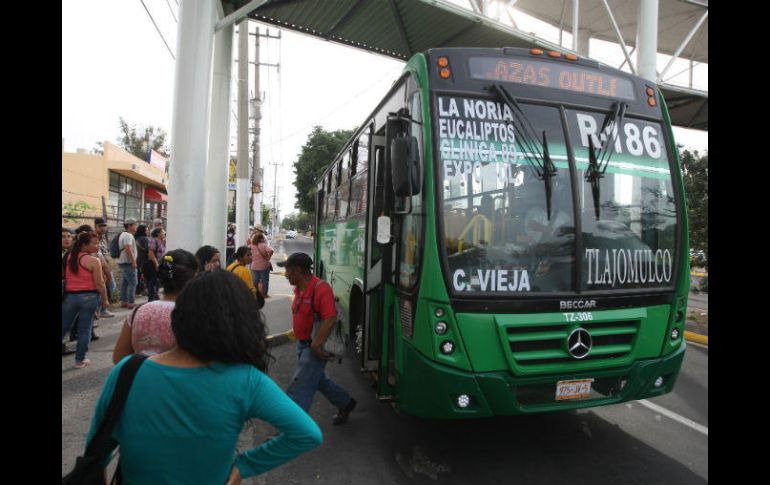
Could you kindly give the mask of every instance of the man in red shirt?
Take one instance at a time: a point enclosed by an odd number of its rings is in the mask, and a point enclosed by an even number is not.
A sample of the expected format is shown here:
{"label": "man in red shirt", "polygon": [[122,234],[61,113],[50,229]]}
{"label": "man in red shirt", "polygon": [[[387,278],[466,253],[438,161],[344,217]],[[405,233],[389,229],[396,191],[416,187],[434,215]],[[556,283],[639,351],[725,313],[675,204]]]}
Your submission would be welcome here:
{"label": "man in red shirt", "polygon": [[[328,359],[334,357],[323,350],[323,345],[328,337],[337,318],[337,313],[332,289],[328,284],[311,273],[313,262],[310,256],[304,253],[292,253],[285,262],[277,264],[286,268],[285,274],[291,285],[295,286],[294,292],[295,296],[292,304],[293,322],[293,330],[297,340],[298,367],[286,392],[300,407],[309,412],[315,392],[320,391],[339,411],[333,418],[333,424],[342,424],[346,422],[350,413],[357,403],[346,391],[326,376],[325,368]],[[314,323],[316,319],[321,321],[317,333],[313,335]]]}

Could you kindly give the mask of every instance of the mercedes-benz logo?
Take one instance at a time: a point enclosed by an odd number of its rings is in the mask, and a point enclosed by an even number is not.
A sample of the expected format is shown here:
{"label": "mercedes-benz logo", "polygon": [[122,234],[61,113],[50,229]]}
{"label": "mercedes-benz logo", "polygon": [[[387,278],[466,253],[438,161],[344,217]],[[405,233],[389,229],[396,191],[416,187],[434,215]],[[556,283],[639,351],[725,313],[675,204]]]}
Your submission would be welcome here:
{"label": "mercedes-benz logo", "polygon": [[576,359],[582,359],[588,356],[592,347],[592,339],[588,331],[583,328],[578,328],[571,332],[567,340],[567,349],[571,356]]}

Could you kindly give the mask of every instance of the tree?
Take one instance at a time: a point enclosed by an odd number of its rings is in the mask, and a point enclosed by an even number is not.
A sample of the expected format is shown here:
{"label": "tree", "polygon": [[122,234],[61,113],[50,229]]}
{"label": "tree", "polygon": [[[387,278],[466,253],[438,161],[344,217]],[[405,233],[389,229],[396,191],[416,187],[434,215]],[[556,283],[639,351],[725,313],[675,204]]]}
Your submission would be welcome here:
{"label": "tree", "polygon": [[281,223],[281,228],[287,230],[297,230],[297,215],[295,212],[284,217]]}
{"label": "tree", "polygon": [[686,196],[689,227],[690,247],[704,251],[706,255],[706,265],[708,265],[708,154],[701,157],[697,151],[691,152],[685,149],[680,155]]}
{"label": "tree", "polygon": [[[147,156],[150,149],[154,150],[167,158],[171,156],[166,142],[168,135],[162,128],[152,126],[144,127],[139,127],[134,123],[130,125],[121,117],[119,117],[120,133],[116,142],[124,149],[135,156],[143,160],[147,160]],[[91,153],[103,155],[103,142],[97,142]]]}
{"label": "tree", "polygon": [[295,184],[297,191],[295,207],[308,214],[315,212],[315,199],[317,179],[352,135],[355,130],[339,130],[328,132],[319,126],[315,126],[301,152],[300,156],[294,164]]}
{"label": "tree", "polygon": [[314,224],[315,220],[315,215],[304,212],[300,212],[297,218],[297,229],[306,231],[311,230]]}
{"label": "tree", "polygon": [[262,218],[262,225],[265,226],[270,224],[271,222],[271,208],[268,204],[264,204],[261,206]]}

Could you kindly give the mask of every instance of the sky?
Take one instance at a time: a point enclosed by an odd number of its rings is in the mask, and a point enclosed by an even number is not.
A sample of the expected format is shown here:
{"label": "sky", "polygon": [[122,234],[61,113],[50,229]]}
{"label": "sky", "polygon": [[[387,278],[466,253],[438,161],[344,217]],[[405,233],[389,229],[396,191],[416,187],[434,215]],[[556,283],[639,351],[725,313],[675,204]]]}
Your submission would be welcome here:
{"label": "sky", "polygon": [[[119,116],[131,124],[160,127],[170,135],[173,103],[174,61],[172,54],[176,56],[178,0],[68,0],[62,4],[62,136],[67,153],[82,148],[90,150],[100,141],[116,142],[119,132]],[[351,129],[363,122],[398,77],[404,62],[283,29],[280,41],[262,38],[260,62],[281,65],[280,69],[263,66],[260,71],[263,98],[261,156],[264,173],[263,184],[265,201],[272,202],[275,193],[281,216],[296,211],[293,166],[314,125],[320,125],[326,130]],[[708,146],[708,132],[675,128],[676,142],[704,153]],[[624,59],[614,44],[591,40],[591,57],[616,66]],[[520,28],[558,43],[558,31],[541,22],[518,15],[516,19]],[[694,88],[708,90],[708,65],[697,70]],[[278,29],[250,21],[252,33],[259,26],[262,33],[278,34]],[[231,128],[233,157],[237,130],[233,115]],[[568,32],[564,37],[564,45],[572,45]],[[232,83],[232,97],[237,97],[237,86]],[[684,74],[673,81],[687,82]],[[233,44],[234,56],[237,52],[237,36]],[[661,57],[659,71],[668,60]],[[249,74],[253,88],[253,69],[251,65]],[[681,71],[676,64],[671,72]],[[238,112],[233,100],[233,112]]]}

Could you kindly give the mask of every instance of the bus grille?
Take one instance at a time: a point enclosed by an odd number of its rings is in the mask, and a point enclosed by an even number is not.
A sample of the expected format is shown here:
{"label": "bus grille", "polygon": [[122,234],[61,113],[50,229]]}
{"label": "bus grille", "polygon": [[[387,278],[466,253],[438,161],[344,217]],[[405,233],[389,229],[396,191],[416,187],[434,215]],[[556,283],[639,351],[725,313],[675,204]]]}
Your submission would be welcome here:
{"label": "bus grille", "polygon": [[[639,328],[639,321],[616,321],[612,322],[588,322],[577,325],[573,323],[564,324],[533,326],[510,326],[505,329],[511,353],[515,362],[518,366],[527,367],[546,364],[568,363],[592,361],[609,361],[626,357],[630,354],[633,348],[634,338]],[[592,347],[588,356],[578,361],[568,353],[566,342],[569,335],[575,328],[583,328],[589,332],[592,338]]]}

